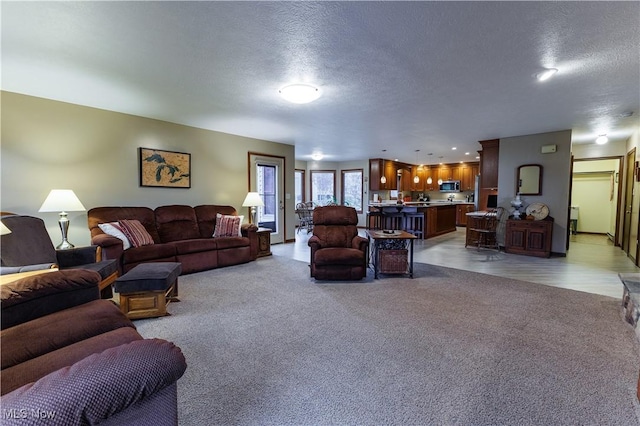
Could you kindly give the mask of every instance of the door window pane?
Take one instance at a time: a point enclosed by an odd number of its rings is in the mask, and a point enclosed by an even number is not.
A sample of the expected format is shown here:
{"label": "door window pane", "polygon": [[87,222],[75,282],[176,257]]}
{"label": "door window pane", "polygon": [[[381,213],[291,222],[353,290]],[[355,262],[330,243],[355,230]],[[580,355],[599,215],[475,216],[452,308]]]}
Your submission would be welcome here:
{"label": "door window pane", "polygon": [[276,199],[276,167],[269,165],[257,165],[257,185],[258,191],[264,202],[264,207],[258,207],[257,216],[258,226],[272,229],[272,231],[276,232],[276,214],[277,210]]}

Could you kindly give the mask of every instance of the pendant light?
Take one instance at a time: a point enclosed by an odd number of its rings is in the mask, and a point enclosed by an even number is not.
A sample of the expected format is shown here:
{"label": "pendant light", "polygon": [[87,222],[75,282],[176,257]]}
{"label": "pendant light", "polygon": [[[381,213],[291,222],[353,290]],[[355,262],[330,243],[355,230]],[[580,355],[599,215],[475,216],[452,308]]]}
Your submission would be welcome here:
{"label": "pendant light", "polygon": [[427,179],[427,184],[431,185],[433,181],[430,175]]}
{"label": "pendant light", "polygon": [[387,178],[386,180],[385,171],[385,161],[383,158],[382,163],[382,174],[380,180],[380,181],[382,184],[386,184]]}
{"label": "pendant light", "polygon": [[415,184],[419,183],[420,180],[418,175],[416,175],[413,180]]}

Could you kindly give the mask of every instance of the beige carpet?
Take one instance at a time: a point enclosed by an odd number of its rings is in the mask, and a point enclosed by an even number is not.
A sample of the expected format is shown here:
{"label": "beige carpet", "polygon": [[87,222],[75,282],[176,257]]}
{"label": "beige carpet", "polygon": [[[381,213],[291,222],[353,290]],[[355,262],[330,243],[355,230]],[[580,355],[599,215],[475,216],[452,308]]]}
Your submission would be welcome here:
{"label": "beige carpet", "polygon": [[317,283],[310,279],[306,263],[275,256],[246,264],[180,277],[180,303],[169,305],[170,317],[135,322],[144,337],[161,337],[177,343],[184,351],[189,367],[179,383],[180,425],[624,425],[639,424],[638,403],[635,394],[640,352],[632,328],[622,320],[620,301],[612,298],[424,264],[416,264],[416,278],[387,277],[373,281],[371,271],[365,281],[353,283]]}

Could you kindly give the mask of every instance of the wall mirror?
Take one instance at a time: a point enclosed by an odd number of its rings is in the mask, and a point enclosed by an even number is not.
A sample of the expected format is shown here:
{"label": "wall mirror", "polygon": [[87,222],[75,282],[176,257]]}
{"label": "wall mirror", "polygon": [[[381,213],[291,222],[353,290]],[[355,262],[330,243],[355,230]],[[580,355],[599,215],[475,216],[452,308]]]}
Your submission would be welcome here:
{"label": "wall mirror", "polygon": [[518,167],[517,180],[518,192],[522,195],[541,195],[542,173],[542,166],[537,164],[527,164]]}

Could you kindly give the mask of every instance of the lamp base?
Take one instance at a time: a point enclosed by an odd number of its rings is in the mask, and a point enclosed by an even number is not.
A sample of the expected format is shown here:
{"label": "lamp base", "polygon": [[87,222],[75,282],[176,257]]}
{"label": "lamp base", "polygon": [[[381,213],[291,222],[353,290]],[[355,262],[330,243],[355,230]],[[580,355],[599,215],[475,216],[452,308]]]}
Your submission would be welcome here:
{"label": "lamp base", "polygon": [[71,249],[75,247],[74,245],[70,243],[65,239],[57,246],[56,245],[56,249],[61,250]]}
{"label": "lamp base", "polygon": [[69,222],[68,218],[67,213],[63,211],[59,215],[59,226],[61,231],[62,237],[62,242],[55,248],[59,250],[64,250],[74,248],[74,245],[68,242],[67,237],[68,230],[69,226]]}

